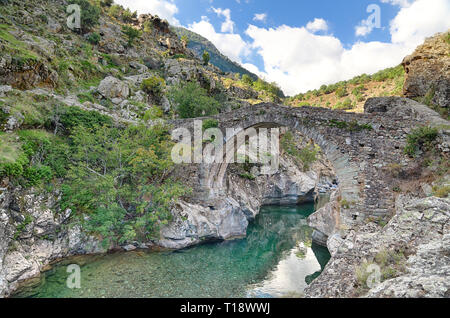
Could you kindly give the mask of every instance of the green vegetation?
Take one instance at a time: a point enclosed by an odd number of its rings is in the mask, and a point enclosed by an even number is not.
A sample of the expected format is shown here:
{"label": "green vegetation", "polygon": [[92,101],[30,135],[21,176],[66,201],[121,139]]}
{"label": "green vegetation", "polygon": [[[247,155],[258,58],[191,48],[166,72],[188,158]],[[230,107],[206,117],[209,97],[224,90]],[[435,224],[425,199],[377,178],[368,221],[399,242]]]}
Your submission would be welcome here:
{"label": "green vegetation", "polygon": [[433,143],[436,139],[438,135],[438,130],[439,129],[425,126],[414,130],[408,135],[407,140],[407,144],[404,150],[405,154],[410,155],[408,156],[414,157],[418,150],[428,151],[433,148]]}
{"label": "green vegetation", "polygon": [[27,226],[33,222],[33,218],[30,214],[26,214],[25,217],[24,221],[17,225],[16,230],[13,237],[15,241],[16,241],[25,230]]}
{"label": "green vegetation", "polygon": [[86,225],[87,229],[100,235],[108,245],[122,243],[128,240],[137,239],[152,239],[158,236],[159,227],[163,224],[167,224],[171,217],[170,208],[175,199],[186,193],[186,188],[166,178],[173,166],[170,156],[171,145],[170,136],[166,127],[158,125],[149,129],[143,126],[130,126],[125,129],[105,126],[98,126],[91,128],[80,126],[74,127],[70,136],[71,144],[71,157],[67,179],[63,187],[63,208],[69,208],[83,215],[91,215],[90,219]]}
{"label": "green vegetation", "polygon": [[397,277],[399,273],[404,272],[405,268],[406,258],[403,253],[404,252],[385,249],[383,249],[375,255],[372,261],[366,261],[361,264],[356,270],[356,275],[359,286],[359,292],[361,293],[368,288],[367,284],[370,277],[375,272],[368,270],[370,265],[375,265],[379,266],[380,270],[380,282]]}
{"label": "green vegetation", "polygon": [[144,80],[143,81],[141,85],[141,89],[148,94],[150,94],[156,97],[160,97],[162,93],[166,86],[165,80],[164,79],[156,75],[151,77]]}
{"label": "green vegetation", "polygon": [[363,74],[347,81],[343,81],[333,84],[327,85],[323,85],[318,89],[296,95],[287,99],[287,101],[292,103],[296,106],[298,102],[304,101],[306,103],[311,103],[311,99],[314,97],[319,97],[335,93],[336,98],[341,99],[349,95],[347,90],[350,85],[356,86],[351,90],[355,98],[355,102],[351,106],[347,99],[339,101],[333,109],[344,109],[349,110],[355,108],[355,103],[364,101],[363,91],[366,90],[365,84],[372,82],[381,82],[394,81],[395,87],[392,91],[388,90],[378,94],[393,95],[400,95],[402,91],[405,73],[401,64],[399,66],[383,70],[371,75]]}
{"label": "green vegetation", "polygon": [[175,27],[171,26],[171,30],[174,31],[183,41],[183,37],[188,39],[187,47],[195,53],[197,57],[201,59],[204,51],[208,51],[210,55],[210,63],[219,68],[222,72],[229,73],[236,73],[241,75],[248,74],[252,79],[257,80],[257,76],[253,74],[238,64],[232,61],[228,58],[222,54],[217,49],[210,41],[203,37],[195,33],[183,28],[179,27]]}
{"label": "green vegetation", "polygon": [[341,98],[348,95],[348,94],[347,90],[345,86],[341,86],[337,88],[335,92],[337,97]]}
{"label": "green vegetation", "polygon": [[253,80],[248,74],[244,74],[243,76],[242,74],[242,82],[247,85],[252,86],[254,81]]}
{"label": "green vegetation", "polygon": [[211,128],[217,128],[219,124],[218,120],[214,119],[207,119],[203,121],[202,125],[203,131],[204,131]]}
{"label": "green vegetation", "polygon": [[93,45],[98,45],[101,39],[101,37],[98,33],[94,32],[89,35],[87,39],[89,43],[91,43]]}
{"label": "green vegetation", "polygon": [[285,97],[282,91],[278,86],[276,83],[269,83],[263,80],[259,79],[253,83],[253,88],[258,91],[263,92],[265,92],[270,96],[281,98]]}
{"label": "green vegetation", "polygon": [[343,102],[338,102],[333,108],[333,109],[338,110],[349,110],[354,109],[356,105],[354,104],[350,98],[346,98]]}
{"label": "green vegetation", "polygon": [[88,31],[99,23],[100,13],[101,12],[100,8],[96,6],[91,4],[88,0],[70,0],[68,4],[76,4],[80,6],[81,10],[81,27],[83,32],[87,32]]}
{"label": "green vegetation", "polygon": [[152,106],[151,108],[146,111],[145,111],[144,115],[142,119],[146,122],[150,120],[155,120],[159,118],[162,118],[164,114],[162,110],[158,107],[156,106]]}
{"label": "green vegetation", "polygon": [[206,90],[202,88],[199,84],[192,82],[185,82],[171,88],[169,92],[169,98],[174,106],[176,105],[178,114],[182,118],[191,118],[214,115],[218,113],[221,107],[220,103],[212,97],[209,97]]}
{"label": "green vegetation", "polygon": [[257,178],[250,173],[242,173],[238,175],[240,176],[240,177],[244,179],[246,179],[252,181],[256,179]]}
{"label": "green vegetation", "polygon": [[296,141],[293,134],[289,131],[280,139],[280,144],[283,149],[296,160],[300,161],[302,163],[304,171],[308,171],[313,163],[318,159],[317,157],[320,151],[320,147],[316,145],[309,144],[305,147],[299,150],[296,145]]}
{"label": "green vegetation", "polygon": [[122,32],[126,35],[128,39],[127,46],[129,47],[133,47],[135,40],[139,38],[141,35],[141,31],[132,27],[128,26],[122,26]]}
{"label": "green vegetation", "polygon": [[202,57],[203,63],[204,65],[208,65],[210,60],[210,54],[205,50],[203,53]]}

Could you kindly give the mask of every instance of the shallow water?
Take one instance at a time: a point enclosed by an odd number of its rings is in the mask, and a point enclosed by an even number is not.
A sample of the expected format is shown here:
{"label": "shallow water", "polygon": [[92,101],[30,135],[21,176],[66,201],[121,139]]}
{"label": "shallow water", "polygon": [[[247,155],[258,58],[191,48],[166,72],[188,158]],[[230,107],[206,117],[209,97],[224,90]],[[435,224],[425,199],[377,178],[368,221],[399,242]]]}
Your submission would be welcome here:
{"label": "shallow water", "polygon": [[[273,297],[300,296],[307,284],[317,277],[330,258],[327,249],[311,243],[312,229],[306,225],[306,219],[314,210],[314,206],[310,204],[297,207],[264,207],[254,222],[249,226],[246,239],[206,244],[175,252],[155,252],[151,253],[139,252],[120,253],[98,256],[75,258],[56,265],[53,269],[45,273],[40,285],[22,292],[15,297],[241,297]],[[81,268],[81,289],[70,289],[66,287],[68,264],[79,264]]]}

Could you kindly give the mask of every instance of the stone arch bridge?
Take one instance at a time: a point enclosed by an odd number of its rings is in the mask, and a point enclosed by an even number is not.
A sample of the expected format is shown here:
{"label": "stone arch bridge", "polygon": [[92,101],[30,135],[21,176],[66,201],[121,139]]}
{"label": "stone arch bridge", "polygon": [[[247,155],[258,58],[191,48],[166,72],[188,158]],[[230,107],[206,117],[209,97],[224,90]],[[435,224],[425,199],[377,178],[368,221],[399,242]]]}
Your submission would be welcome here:
{"label": "stone arch bridge", "polygon": [[[305,107],[295,108],[269,103],[265,103],[247,107],[207,118],[215,118],[225,137],[227,128],[285,127],[297,130],[320,146],[326,156],[334,167],[339,186],[341,200],[346,202],[347,207],[340,215],[350,222],[362,219],[368,216],[379,218],[392,214],[394,210],[394,193],[391,185],[386,182],[385,174],[388,167],[393,164],[407,165],[410,160],[403,152],[408,134],[414,127],[422,125],[448,125],[448,122],[440,118],[438,114],[424,106],[408,99],[400,98],[374,98],[367,102],[364,114],[359,114],[314,107]],[[226,171],[228,164],[224,163],[200,164],[197,193],[204,201],[223,190]],[[176,120],[169,122],[174,128],[184,127],[193,131],[194,121],[198,119]],[[224,145],[225,150],[226,143],[233,140],[228,138]]]}

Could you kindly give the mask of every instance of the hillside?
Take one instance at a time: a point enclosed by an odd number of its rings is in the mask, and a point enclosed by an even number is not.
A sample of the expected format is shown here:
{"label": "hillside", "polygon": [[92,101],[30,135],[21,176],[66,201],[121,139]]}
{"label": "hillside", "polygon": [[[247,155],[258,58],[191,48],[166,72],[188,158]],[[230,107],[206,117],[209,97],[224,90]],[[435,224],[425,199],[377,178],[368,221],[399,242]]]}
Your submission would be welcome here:
{"label": "hillside", "polygon": [[403,85],[405,78],[405,73],[402,66],[400,65],[396,67],[383,70],[372,75],[363,74],[347,81],[342,81],[334,84],[321,86],[320,89],[314,90],[285,99],[286,104],[294,107],[298,107],[306,105],[342,110],[361,113],[364,112],[364,105],[368,98],[382,96],[402,96],[403,92]]}
{"label": "hillside", "polygon": [[250,76],[255,80],[257,79],[257,76],[244,68],[237,63],[232,61],[227,57],[220,52],[209,40],[203,37],[198,34],[184,28],[180,27],[170,27],[180,38],[186,36],[189,41],[187,46],[195,53],[198,58],[202,58],[201,57],[204,51],[209,52],[211,58],[210,63],[214,65],[224,72],[227,73],[236,73],[242,75],[246,74]]}

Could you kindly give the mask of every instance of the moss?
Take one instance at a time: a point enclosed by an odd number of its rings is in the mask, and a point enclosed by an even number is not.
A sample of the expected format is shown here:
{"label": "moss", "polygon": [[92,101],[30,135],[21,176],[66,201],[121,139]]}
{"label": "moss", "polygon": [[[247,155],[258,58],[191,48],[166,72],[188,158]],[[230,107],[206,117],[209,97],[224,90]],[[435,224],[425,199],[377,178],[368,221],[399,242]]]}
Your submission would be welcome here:
{"label": "moss", "polygon": [[448,197],[450,193],[450,186],[448,185],[445,185],[441,186],[434,186],[433,189],[433,195],[440,198],[448,198]]}
{"label": "moss", "polygon": [[238,175],[240,176],[240,177],[245,179],[250,180],[252,181],[256,179],[256,177],[249,173],[242,173]]}

